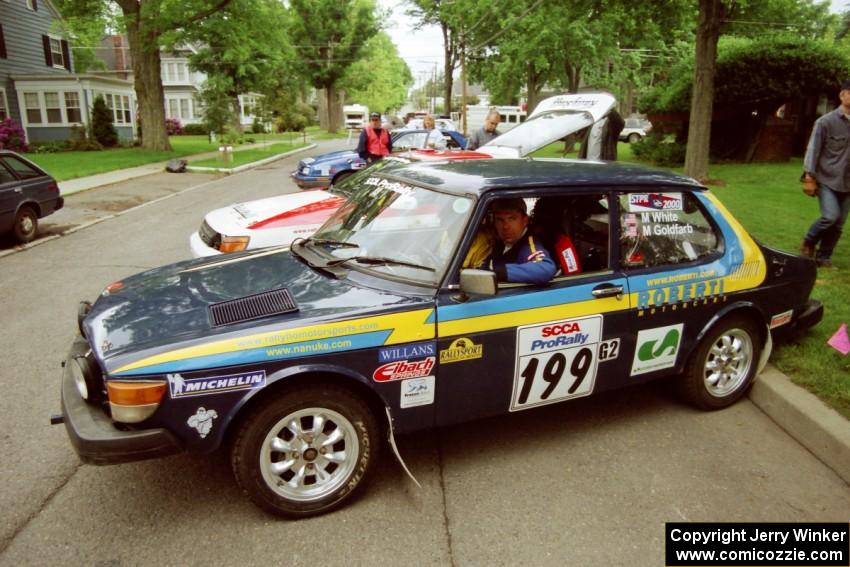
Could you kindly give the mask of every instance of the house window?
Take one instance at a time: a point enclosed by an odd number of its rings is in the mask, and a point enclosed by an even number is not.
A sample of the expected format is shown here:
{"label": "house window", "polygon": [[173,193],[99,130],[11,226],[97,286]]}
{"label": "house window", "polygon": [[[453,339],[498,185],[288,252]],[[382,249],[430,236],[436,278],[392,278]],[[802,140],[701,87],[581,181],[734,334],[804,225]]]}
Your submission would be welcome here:
{"label": "house window", "polygon": [[171,97],[168,101],[168,118],[179,118],[178,109],[178,100]]}
{"label": "house window", "polygon": [[44,92],[44,96],[47,119],[47,123],[62,123],[61,109],[59,99],[59,94],[56,92]]}
{"label": "house window", "polygon": [[34,11],[38,9],[37,8],[36,0],[26,0],[26,4],[27,8]]}
{"label": "house window", "polygon": [[122,103],[124,116],[123,116],[125,124],[130,124],[132,121],[130,106],[130,101],[129,96],[124,95],[120,98],[122,98]]}
{"label": "house window", "polygon": [[180,115],[183,120],[191,119],[191,115],[189,109],[189,100],[184,98],[185,99],[180,99]]}
{"label": "house window", "polygon": [[7,101],[5,91],[4,89],[0,88],[0,120],[4,120],[9,117],[9,114]]}
{"label": "house window", "polygon": [[182,82],[187,82],[187,64],[181,63],[177,65],[178,76],[178,80]]}
{"label": "house window", "polygon": [[54,67],[60,67],[64,68],[65,64],[61,40],[51,37],[49,39],[51,56]]}
{"label": "house window", "polygon": [[125,95],[115,95],[107,93],[103,95],[108,107],[113,111],[113,124],[131,124],[131,116],[129,100],[129,96]]}
{"label": "house window", "polygon": [[79,99],[79,93],[75,92],[65,92],[64,96],[67,119],[67,123],[81,123],[81,113]]}
{"label": "house window", "polygon": [[37,124],[42,123],[41,112],[38,93],[24,93],[24,100],[26,112],[27,122],[31,124]]}
{"label": "house window", "polygon": [[243,110],[242,112],[244,117],[251,116],[255,111],[256,103],[256,97],[252,96],[243,96],[242,100],[243,106]]}

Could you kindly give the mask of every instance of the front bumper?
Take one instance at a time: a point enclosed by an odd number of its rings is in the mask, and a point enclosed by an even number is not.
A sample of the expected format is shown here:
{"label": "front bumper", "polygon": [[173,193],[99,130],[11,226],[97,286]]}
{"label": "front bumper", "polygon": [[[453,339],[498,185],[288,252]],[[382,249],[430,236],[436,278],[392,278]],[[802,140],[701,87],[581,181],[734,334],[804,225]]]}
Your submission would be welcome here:
{"label": "front bumper", "polygon": [[198,258],[221,255],[221,252],[209,246],[204,242],[199,233],[196,230],[190,237],[190,245],[191,253],[193,258]]}
{"label": "front bumper", "polygon": [[89,346],[82,337],[78,337],[70,351],[63,367],[61,398],[63,420],[71,443],[83,463],[101,465],[123,463],[160,457],[176,453],[183,449],[179,441],[167,430],[158,428],[152,429],[123,431],[116,428],[112,420],[98,407],[85,402],[78,393],[70,369],[70,363],[73,356],[85,352]]}
{"label": "front bumper", "polygon": [[322,177],[304,176],[294,171],[290,176],[299,188],[303,189],[322,188],[326,188],[330,186],[331,182],[331,177]]}

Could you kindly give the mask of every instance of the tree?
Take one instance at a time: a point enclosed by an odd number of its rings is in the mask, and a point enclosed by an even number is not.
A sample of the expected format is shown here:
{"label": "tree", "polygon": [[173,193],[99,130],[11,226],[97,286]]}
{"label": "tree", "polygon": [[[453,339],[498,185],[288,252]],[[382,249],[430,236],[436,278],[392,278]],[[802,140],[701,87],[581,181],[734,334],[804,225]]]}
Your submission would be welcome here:
{"label": "tree", "polygon": [[112,147],[118,144],[118,139],[117,133],[113,124],[113,115],[102,96],[98,95],[93,102],[91,122],[92,139],[104,147]]}
{"label": "tree", "polygon": [[229,4],[231,0],[136,0],[66,0],[67,15],[84,17],[88,14],[101,14],[109,10],[111,4],[117,5],[122,14],[120,23],[126,31],[133,68],[134,84],[138,106],[139,120],[142,128],[141,145],[146,149],[170,151],[171,147],[166,133],[164,99],[161,77],[160,51],[162,36],[166,31],[190,27]]}
{"label": "tree", "polygon": [[[172,46],[190,43],[198,46],[197,52],[190,55],[189,62],[192,69],[203,72],[212,80],[205,88],[208,92],[208,98],[217,104],[219,96],[229,97],[231,125],[237,132],[241,127],[238,94],[247,92],[270,93],[285,86],[285,80],[293,75],[292,70],[294,57],[287,33],[287,14],[282,4],[276,0],[232,0],[227,6],[194,25],[164,36],[164,41]],[[220,109],[215,109],[216,115],[220,115]],[[257,27],[256,22],[264,24]]]}
{"label": "tree", "polygon": [[361,57],[367,40],[378,32],[379,27],[374,0],[290,0],[292,42],[297,46],[301,70],[315,88],[320,89],[325,101],[320,107],[320,123],[331,132],[335,132],[343,123],[341,106],[338,99],[337,86],[347,67]]}
{"label": "tree", "polygon": [[413,76],[407,65],[399,55],[395,46],[389,36],[382,31],[368,39],[365,48],[365,56],[348,67],[340,81],[339,88],[345,91],[347,101],[362,103],[373,111],[388,112],[399,109],[407,100],[407,92],[413,83]]}

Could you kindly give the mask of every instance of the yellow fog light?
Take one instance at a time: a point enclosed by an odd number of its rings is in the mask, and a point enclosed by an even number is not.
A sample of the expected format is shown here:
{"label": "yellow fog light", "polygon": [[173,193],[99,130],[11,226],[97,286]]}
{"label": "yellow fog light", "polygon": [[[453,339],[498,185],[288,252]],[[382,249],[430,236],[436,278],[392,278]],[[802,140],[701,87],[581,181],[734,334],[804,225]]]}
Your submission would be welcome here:
{"label": "yellow fog light", "polygon": [[150,417],[156,410],[167,389],[167,383],[163,381],[135,381],[131,382],[107,381],[107,389],[113,420],[125,423],[138,423]]}
{"label": "yellow fog light", "polygon": [[220,252],[224,253],[228,253],[242,251],[246,249],[251,238],[247,236],[224,236],[222,239],[219,249]]}

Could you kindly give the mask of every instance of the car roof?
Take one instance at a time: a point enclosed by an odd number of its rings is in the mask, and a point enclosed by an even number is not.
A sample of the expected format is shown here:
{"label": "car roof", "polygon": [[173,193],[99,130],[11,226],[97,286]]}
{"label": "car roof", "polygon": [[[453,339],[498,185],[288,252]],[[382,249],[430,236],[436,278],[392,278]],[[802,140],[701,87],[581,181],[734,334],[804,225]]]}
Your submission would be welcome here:
{"label": "car roof", "polygon": [[573,187],[577,189],[592,187],[621,187],[657,190],[661,188],[674,188],[678,190],[705,190],[696,180],[682,175],[634,164],[571,159],[530,158],[522,159],[497,159],[426,161],[410,161],[400,157],[391,157],[392,164],[386,164],[376,175],[461,195],[483,195],[489,191],[503,189],[520,189],[542,187]]}

